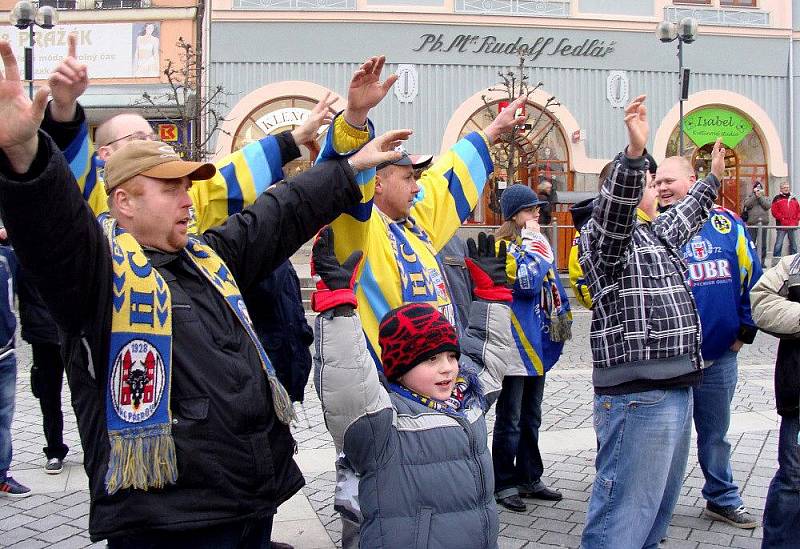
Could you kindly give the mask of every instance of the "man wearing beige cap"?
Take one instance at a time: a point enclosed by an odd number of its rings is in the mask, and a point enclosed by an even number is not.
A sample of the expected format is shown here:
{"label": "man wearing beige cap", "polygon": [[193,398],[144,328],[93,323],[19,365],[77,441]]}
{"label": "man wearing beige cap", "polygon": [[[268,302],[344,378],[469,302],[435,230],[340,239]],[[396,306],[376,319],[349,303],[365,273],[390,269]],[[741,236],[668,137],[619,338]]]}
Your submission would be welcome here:
{"label": "man wearing beige cap", "polygon": [[198,238],[187,235],[191,179],[213,176],[213,165],[184,162],[163,142],[134,142],[116,152],[105,167],[110,214],[95,218],[78,190],[66,161],[48,135],[38,131],[48,93],[40,89],[31,103],[23,89],[16,61],[7,42],[0,41],[5,73],[0,84],[0,210],[20,260],[39,289],[61,331],[73,404],[78,421],[91,499],[89,528],[92,541],[108,539],[109,547],[268,547],[275,508],[299,490],[304,481],[292,458],[295,446],[288,425],[293,415],[289,401],[254,333],[240,293],[292,254],[322,226],[362,199],[354,173],[399,156],[389,149],[410,134],[406,131],[391,132],[374,140],[347,161],[326,162],[263,194],[253,205]]}

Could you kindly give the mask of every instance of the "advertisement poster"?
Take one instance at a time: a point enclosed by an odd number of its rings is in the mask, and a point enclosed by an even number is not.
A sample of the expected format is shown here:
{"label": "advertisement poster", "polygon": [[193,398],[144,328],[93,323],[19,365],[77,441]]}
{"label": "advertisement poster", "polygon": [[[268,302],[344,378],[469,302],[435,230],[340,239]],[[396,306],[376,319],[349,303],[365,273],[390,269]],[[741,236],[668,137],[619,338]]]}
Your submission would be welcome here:
{"label": "advertisement poster", "polygon": [[[77,35],[77,52],[79,61],[87,64],[90,78],[158,77],[160,72],[160,22],[143,22],[138,23],[80,24],[60,24],[54,28],[47,30],[36,28],[34,52],[34,79],[46,79],[65,56],[67,52],[67,37],[71,32]],[[0,37],[11,42],[13,50],[23,71],[24,48],[29,44],[29,32],[11,27],[0,29]]]}

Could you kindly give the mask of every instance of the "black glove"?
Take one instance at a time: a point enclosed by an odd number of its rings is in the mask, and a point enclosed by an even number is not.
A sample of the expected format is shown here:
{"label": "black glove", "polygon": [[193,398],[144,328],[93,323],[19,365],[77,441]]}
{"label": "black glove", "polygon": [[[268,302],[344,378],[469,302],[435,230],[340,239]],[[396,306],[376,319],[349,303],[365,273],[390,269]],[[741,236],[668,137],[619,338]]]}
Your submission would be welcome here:
{"label": "black glove", "polygon": [[321,312],[344,305],[357,306],[353,288],[358,267],[363,257],[363,252],[359,250],[355,251],[347,258],[343,264],[339,263],[334,252],[334,236],[330,226],[326,226],[318,234],[312,247],[311,270],[312,277],[318,278],[316,284],[317,290],[311,295],[312,309],[317,312]]}
{"label": "black glove", "polygon": [[501,301],[510,302],[512,298],[511,291],[508,286],[508,281],[506,272],[507,252],[506,242],[502,240],[496,248],[494,236],[481,232],[478,236],[478,245],[471,237],[467,241],[469,258],[465,260],[475,286],[474,293],[478,298],[490,301]]}

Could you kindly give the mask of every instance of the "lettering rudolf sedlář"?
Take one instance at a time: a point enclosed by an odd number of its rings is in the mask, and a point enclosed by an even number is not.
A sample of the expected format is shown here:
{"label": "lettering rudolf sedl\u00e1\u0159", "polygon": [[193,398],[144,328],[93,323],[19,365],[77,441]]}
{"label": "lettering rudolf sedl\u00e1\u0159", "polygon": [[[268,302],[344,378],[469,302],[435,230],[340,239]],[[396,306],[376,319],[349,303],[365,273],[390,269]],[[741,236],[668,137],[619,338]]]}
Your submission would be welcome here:
{"label": "lettering rudolf sedl\u00e1\u0159", "polygon": [[420,36],[421,42],[413,51],[437,52],[474,53],[513,55],[527,57],[531,60],[537,60],[541,55],[554,56],[593,57],[598,58],[606,56],[614,52],[616,41],[607,42],[599,39],[585,39],[583,43],[578,45],[571,43],[569,37],[560,39],[539,37],[532,44],[525,42],[521,35],[515,42],[501,42],[493,35],[482,36],[478,35],[460,34],[451,40],[446,41],[444,34],[427,33]]}

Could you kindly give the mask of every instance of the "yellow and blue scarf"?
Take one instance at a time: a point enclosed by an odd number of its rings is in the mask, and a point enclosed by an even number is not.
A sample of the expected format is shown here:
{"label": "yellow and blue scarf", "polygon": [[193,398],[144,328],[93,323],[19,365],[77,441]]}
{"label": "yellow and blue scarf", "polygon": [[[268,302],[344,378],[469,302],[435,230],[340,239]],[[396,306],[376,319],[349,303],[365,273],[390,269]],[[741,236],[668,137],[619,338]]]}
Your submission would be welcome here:
{"label": "yellow and blue scarf", "polygon": [[[141,489],[160,488],[177,480],[176,452],[171,433],[170,396],[172,345],[172,321],[170,291],[167,284],[150,262],[133,236],[118,226],[115,219],[104,213],[99,219],[108,238],[112,257],[113,280],[112,317],[106,396],[106,415],[110,446],[109,463],[105,481],[108,494],[127,488]],[[291,403],[254,331],[236,283],[222,259],[209,247],[191,236],[186,247],[182,252],[211,283],[224,299],[248,334],[257,350],[270,385],[274,408],[279,420],[288,425],[295,418]]]}

